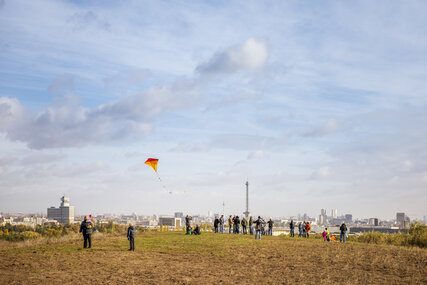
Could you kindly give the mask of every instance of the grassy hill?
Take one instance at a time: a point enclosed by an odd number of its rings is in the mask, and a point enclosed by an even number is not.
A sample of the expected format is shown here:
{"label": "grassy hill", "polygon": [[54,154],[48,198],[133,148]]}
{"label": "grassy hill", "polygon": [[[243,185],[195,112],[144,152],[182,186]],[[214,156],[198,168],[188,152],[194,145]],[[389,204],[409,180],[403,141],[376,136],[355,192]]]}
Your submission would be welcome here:
{"label": "grassy hill", "polygon": [[146,232],[137,235],[135,252],[128,252],[128,240],[122,236],[94,234],[93,249],[82,249],[82,240],[80,234],[57,239],[28,241],[24,243],[12,243],[3,241],[0,245],[0,284],[39,283],[79,283],[94,284],[119,283],[152,284],[169,283],[192,284],[235,283],[282,284],[299,282],[301,284],[329,284],[333,283],[346,284],[396,284],[400,283],[427,284],[427,249],[420,248],[354,243],[328,243],[318,240],[291,239],[287,237],[265,237],[260,241],[255,241],[252,236],[204,233],[200,236],[186,236],[179,232]]}

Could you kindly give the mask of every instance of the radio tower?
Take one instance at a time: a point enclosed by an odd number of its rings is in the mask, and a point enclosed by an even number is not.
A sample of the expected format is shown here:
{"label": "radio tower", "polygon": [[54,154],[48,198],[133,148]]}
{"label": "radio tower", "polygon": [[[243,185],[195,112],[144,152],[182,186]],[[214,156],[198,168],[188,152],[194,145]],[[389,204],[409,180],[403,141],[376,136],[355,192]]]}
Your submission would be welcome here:
{"label": "radio tower", "polygon": [[249,185],[248,181],[245,183],[246,187],[246,211],[243,213],[248,220],[248,218],[250,213],[249,210],[249,195],[248,191]]}

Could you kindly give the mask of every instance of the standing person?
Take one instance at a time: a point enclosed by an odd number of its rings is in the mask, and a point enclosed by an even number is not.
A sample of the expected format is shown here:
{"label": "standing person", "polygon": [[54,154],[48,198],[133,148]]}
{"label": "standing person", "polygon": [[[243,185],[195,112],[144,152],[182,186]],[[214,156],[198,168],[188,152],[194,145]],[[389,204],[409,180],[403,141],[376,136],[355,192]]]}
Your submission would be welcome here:
{"label": "standing person", "polygon": [[84,248],[91,248],[91,237],[93,226],[93,224],[91,220],[88,220],[88,218],[86,215],[84,218],[84,221],[82,221],[81,226],[79,232],[81,232],[83,234],[84,242]]}
{"label": "standing person", "polygon": [[236,216],[235,220],[236,232],[234,233],[239,234],[240,232],[240,221],[241,223],[239,216]]}
{"label": "standing person", "polygon": [[298,225],[299,233],[299,237],[302,237],[303,233],[303,226],[301,222],[300,221]]}
{"label": "standing person", "polygon": [[265,228],[265,224],[266,224],[264,220],[262,219],[261,229],[261,233],[262,235],[266,235]]}
{"label": "standing person", "polygon": [[303,237],[306,237],[306,222],[304,221],[302,225],[303,229]]}
{"label": "standing person", "polygon": [[230,216],[228,220],[229,226],[229,233],[232,233],[233,223],[233,219],[231,215]]}
{"label": "standing person", "polygon": [[259,215],[258,218],[255,222],[255,238],[256,240],[258,235],[259,236],[259,240],[261,240],[261,231],[263,223],[263,220]]}
{"label": "standing person", "polygon": [[347,227],[344,222],[343,224],[342,222],[342,225],[340,227],[340,242],[341,242],[345,243],[346,239],[346,235]]}
{"label": "standing person", "polygon": [[311,227],[310,228],[310,224],[311,223],[307,222],[305,227],[306,231],[306,238],[309,238],[309,234]]}
{"label": "standing person", "polygon": [[224,217],[222,214],[219,220],[220,230],[221,234],[222,233],[224,232]]}
{"label": "standing person", "polygon": [[216,215],[214,222],[214,232],[217,233],[218,233],[219,221],[218,217]]}
{"label": "standing person", "polygon": [[268,222],[268,235],[272,236],[273,234],[272,235],[273,231],[273,227],[274,223],[272,219],[270,217],[270,220]]}
{"label": "standing person", "polygon": [[186,225],[186,234],[190,234],[188,233],[192,230],[190,230],[192,217],[187,214],[185,219]]}
{"label": "standing person", "polygon": [[249,223],[248,221],[249,227],[250,235],[253,235],[253,224],[254,222],[252,216],[250,216]]}
{"label": "standing person", "polygon": [[241,224],[242,226],[242,232],[243,234],[247,234],[247,221],[245,217],[243,217],[242,220]]}
{"label": "standing person", "polygon": [[127,232],[127,237],[130,243],[130,247],[129,251],[135,251],[135,242],[136,231],[133,225],[133,224],[130,223]]}
{"label": "standing person", "polygon": [[295,226],[293,220],[291,220],[290,225],[290,236],[293,237],[294,237],[294,230]]}

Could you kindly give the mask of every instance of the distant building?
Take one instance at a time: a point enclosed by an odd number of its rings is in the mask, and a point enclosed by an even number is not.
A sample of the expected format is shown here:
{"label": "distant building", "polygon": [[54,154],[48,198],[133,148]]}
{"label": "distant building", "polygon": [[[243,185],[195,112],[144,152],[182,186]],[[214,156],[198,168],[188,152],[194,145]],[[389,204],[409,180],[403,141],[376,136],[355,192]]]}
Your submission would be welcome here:
{"label": "distant building", "polygon": [[332,209],[331,214],[331,215],[333,219],[337,219],[338,217],[338,210],[336,209]]}
{"label": "distant building", "polygon": [[370,218],[369,221],[369,225],[376,226],[380,225],[379,224],[379,222],[378,218]]}
{"label": "distant building", "polygon": [[396,213],[396,223],[399,227],[404,228],[405,226],[405,215],[406,217],[405,213],[401,212],[397,212],[399,213]]}
{"label": "distant building", "polygon": [[323,215],[319,215],[319,220],[318,221],[319,225],[324,225],[325,224],[324,217]]}
{"label": "distant building", "polygon": [[74,206],[70,206],[69,203],[69,197],[63,196],[61,199],[61,204],[59,208],[51,207],[47,209],[47,218],[50,219],[58,221],[60,223],[68,224],[69,223],[73,223],[74,221]]}
{"label": "distant building", "polygon": [[351,214],[346,214],[345,217],[346,224],[347,223],[349,224],[352,223],[352,215]]}
{"label": "distant building", "polygon": [[319,216],[319,225],[323,225],[326,224],[327,217],[326,215],[326,211],[325,209],[321,209],[321,214]]}
{"label": "distant building", "polygon": [[184,215],[182,212],[175,212],[174,215],[175,218],[179,218],[183,219]]}
{"label": "distant building", "polygon": [[169,217],[159,217],[159,221],[158,223],[159,225],[175,227],[180,227],[181,225],[181,218]]}

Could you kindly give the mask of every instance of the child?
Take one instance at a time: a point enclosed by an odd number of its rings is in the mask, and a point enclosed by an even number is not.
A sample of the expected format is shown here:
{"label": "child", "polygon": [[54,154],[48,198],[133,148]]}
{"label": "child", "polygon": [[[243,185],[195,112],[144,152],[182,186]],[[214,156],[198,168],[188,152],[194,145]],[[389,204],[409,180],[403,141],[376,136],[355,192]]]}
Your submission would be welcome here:
{"label": "child", "polygon": [[127,237],[130,242],[130,247],[129,251],[135,251],[135,244],[134,242],[136,234],[136,231],[133,225],[131,224],[130,223],[127,232]]}
{"label": "child", "polygon": [[186,235],[191,235],[192,233],[192,227],[190,226],[187,227],[187,231]]}
{"label": "child", "polygon": [[322,236],[324,239],[324,241],[327,241],[327,237],[326,228],[324,232],[322,232]]}

